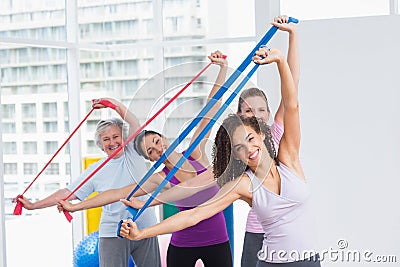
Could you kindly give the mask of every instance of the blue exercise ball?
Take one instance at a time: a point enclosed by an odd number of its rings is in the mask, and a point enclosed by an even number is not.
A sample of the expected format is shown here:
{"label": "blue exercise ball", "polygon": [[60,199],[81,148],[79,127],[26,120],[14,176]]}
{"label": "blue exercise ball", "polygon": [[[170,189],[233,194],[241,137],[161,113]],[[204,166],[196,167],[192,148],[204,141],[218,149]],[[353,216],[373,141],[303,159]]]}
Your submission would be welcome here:
{"label": "blue exercise ball", "polygon": [[[98,267],[99,265],[98,247],[99,237],[98,231],[92,233],[87,236],[81,241],[78,244],[74,251],[73,258],[73,267]],[[134,267],[135,265],[131,257],[130,256],[129,263],[129,267]]]}
{"label": "blue exercise ball", "polygon": [[89,266],[94,267],[98,267],[99,265],[98,246],[99,238],[98,231],[92,233],[87,236],[81,241],[79,243],[75,249],[74,251],[73,258],[73,266],[76,267],[85,267]]}

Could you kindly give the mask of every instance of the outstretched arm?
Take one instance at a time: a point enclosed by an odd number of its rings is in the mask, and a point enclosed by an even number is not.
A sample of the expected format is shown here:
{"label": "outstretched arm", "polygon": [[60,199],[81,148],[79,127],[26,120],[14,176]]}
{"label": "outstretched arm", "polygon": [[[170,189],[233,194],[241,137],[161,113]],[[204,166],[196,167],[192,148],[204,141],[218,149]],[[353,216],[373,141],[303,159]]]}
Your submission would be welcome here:
{"label": "outstretched arm", "polygon": [[238,178],[224,185],[214,197],[205,203],[193,209],[180,212],[157,224],[151,227],[140,230],[136,227],[138,226],[130,220],[124,221],[121,226],[120,235],[131,240],[137,240],[178,231],[191,226],[195,225],[201,221],[211,217],[217,213],[223,210],[236,200],[238,199],[242,199],[250,203],[251,196],[249,191],[250,181],[247,176],[248,179]]}
{"label": "outstretched arm", "polygon": [[[298,42],[297,25],[294,23],[288,23],[289,18],[286,16],[279,16],[274,18],[274,22],[271,24],[279,28],[279,30],[285,31],[289,33],[289,42],[287,60],[292,76],[296,89],[298,87],[300,76],[300,62]],[[282,98],[280,104],[274,118],[279,124],[283,126],[284,106]]]}
{"label": "outstretched arm", "polygon": [[[41,209],[49,207],[56,205],[59,200],[64,198],[68,196],[71,192],[66,188],[62,188],[64,189],[60,189],[47,197],[43,199],[36,202],[32,202],[30,201],[26,198],[22,198],[14,199],[13,202],[17,201],[16,200],[20,201],[25,209],[30,210]],[[74,200],[78,198],[74,195],[72,195],[69,199],[70,200]]]}
{"label": "outstretched arm", "polygon": [[[220,68],[218,75],[210,93],[207,99],[207,103],[210,101],[217,91],[218,91],[225,81],[226,76],[228,67],[228,64],[226,58],[220,51],[217,51],[208,56],[212,63],[217,64]],[[200,122],[198,127],[195,132],[191,140],[190,146],[192,143],[206,126],[211,119],[219,109],[221,105],[221,98],[210,110]],[[192,153],[192,157],[196,159],[202,157],[206,160],[205,149],[205,142],[201,142],[201,143]],[[212,131],[208,131],[204,138],[205,141]]]}
{"label": "outstretched arm", "polygon": [[[206,171],[195,177],[178,184],[163,192],[153,199],[149,206],[154,206],[166,203],[180,200],[191,196],[216,184],[213,173],[211,169],[207,169]],[[138,209],[142,208],[145,203],[146,202],[133,197],[130,201],[123,199],[120,200],[126,205]]]}
{"label": "outstretched arm", "polygon": [[[123,198],[127,197],[133,190],[137,184],[132,184],[121,188],[115,189],[107,190],[91,198],[87,199],[75,204],[73,204],[68,201],[59,200],[57,205],[60,212],[66,210],[71,212],[88,209],[92,208],[99,207],[118,201]],[[134,195],[135,197],[144,195],[155,190],[162,181],[163,177],[159,173],[155,173],[144,183],[140,189],[136,191]],[[167,184],[167,189],[169,186]]]}

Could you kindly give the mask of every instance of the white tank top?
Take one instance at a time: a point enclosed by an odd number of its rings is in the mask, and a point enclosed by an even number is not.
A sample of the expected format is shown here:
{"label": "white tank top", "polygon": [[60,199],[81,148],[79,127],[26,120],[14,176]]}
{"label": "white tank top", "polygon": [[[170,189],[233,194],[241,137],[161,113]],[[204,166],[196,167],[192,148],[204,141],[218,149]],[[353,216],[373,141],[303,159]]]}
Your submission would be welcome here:
{"label": "white tank top", "polygon": [[257,217],[263,228],[265,235],[264,234],[263,246],[258,255],[259,260],[269,262],[277,263],[290,262],[307,259],[315,254],[315,232],[313,214],[311,210],[309,198],[310,194],[308,184],[282,163],[277,168],[281,178],[280,195],[276,194],[262,185],[262,181],[253,174],[251,170],[246,171],[252,182],[252,206],[256,213]]}

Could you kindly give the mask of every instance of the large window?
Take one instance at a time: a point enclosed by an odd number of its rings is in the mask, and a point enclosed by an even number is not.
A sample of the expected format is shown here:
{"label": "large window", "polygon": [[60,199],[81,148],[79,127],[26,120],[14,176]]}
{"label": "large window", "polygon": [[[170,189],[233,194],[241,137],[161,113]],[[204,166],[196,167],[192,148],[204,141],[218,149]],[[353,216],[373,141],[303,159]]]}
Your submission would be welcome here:
{"label": "large window", "polygon": [[[171,94],[185,84],[208,63],[207,55],[213,50],[220,49],[227,53],[233,67],[242,57],[242,52],[251,47],[255,35],[253,1],[168,0],[156,1],[105,1],[77,0],[78,8],[70,12],[76,12],[78,28],[70,31],[72,38],[68,41],[65,21],[75,16],[67,16],[65,12],[70,2],[60,0],[54,1],[43,0],[34,2],[25,0],[10,0],[0,2],[1,16],[0,37],[21,39],[18,44],[10,43],[0,47],[0,55],[2,59],[1,81],[3,140],[9,143],[4,160],[5,174],[10,197],[21,192],[64,141],[67,135],[91,108],[91,100],[100,97],[114,97],[128,106],[144,123],[158,106],[171,98]],[[28,193],[32,201],[42,198],[51,189],[67,184],[80,168],[80,156],[85,155],[100,157],[104,155],[92,140],[98,120],[118,116],[110,108],[93,111],[88,121],[80,129],[82,151],[74,152],[75,163],[69,158],[70,148],[73,152],[77,146],[67,145],[48,167]],[[172,107],[169,112],[168,125],[166,115],[161,116],[150,127],[164,132],[171,138],[203,107],[210,87],[208,76],[214,77],[216,69],[212,68],[211,72],[192,85],[177,105]],[[9,265],[26,265],[21,258],[9,256]],[[238,42],[229,38],[239,38],[240,53],[228,44]],[[219,45],[204,45],[201,40],[212,40],[219,39]],[[68,84],[68,77],[79,77],[77,84]],[[173,68],[167,74],[172,74],[166,78],[164,69]],[[11,243],[8,250],[12,251],[14,247]],[[250,18],[238,20],[238,16]],[[39,214],[36,210],[28,214]],[[70,61],[74,67],[68,68]],[[182,146],[189,144],[187,139]],[[70,261],[64,260],[67,267]],[[47,266],[42,261],[40,266]],[[232,8],[224,8],[229,4]],[[67,74],[67,68],[72,72]],[[7,210],[13,210],[10,205]],[[32,236],[26,239],[36,239]]]}
{"label": "large window", "polygon": [[17,0],[8,0],[6,1],[0,1],[0,11],[1,9],[0,20],[3,25],[8,25],[0,32],[0,36],[4,36],[18,38],[22,38],[38,40],[47,40],[51,41],[58,40],[58,41],[65,40],[65,1],[61,0],[57,0],[49,1],[45,0],[41,1]]}
{"label": "large window", "polygon": [[[4,178],[5,197],[4,207],[6,214],[6,225],[7,237],[14,236],[7,239],[7,266],[39,265],[44,266],[51,266],[58,260],[53,258],[35,261],[40,252],[34,248],[39,247],[47,251],[52,250],[50,244],[56,242],[51,240],[52,236],[44,234],[40,237],[34,236],[38,232],[46,232],[42,227],[51,228],[47,222],[55,222],[56,211],[49,213],[50,209],[28,211],[24,209],[22,216],[11,216],[15,205],[10,200],[24,191],[28,185],[57,149],[59,143],[65,140],[65,136],[59,133],[60,125],[64,125],[64,121],[69,119],[68,113],[65,119],[58,114],[64,114],[64,107],[62,103],[67,102],[66,68],[59,65],[66,64],[66,48],[40,47],[27,44],[5,44],[1,41],[1,37],[32,38],[37,42],[65,40],[65,32],[62,26],[52,26],[53,23],[65,23],[64,10],[49,11],[56,1],[37,1],[33,6],[31,1],[0,1],[0,6],[4,7],[7,2],[12,4],[5,9],[1,8],[0,18],[10,17],[14,21],[0,25],[0,54],[4,55],[1,68],[1,108]],[[42,173],[32,187],[23,196],[35,202],[50,193],[46,189],[49,183],[65,186],[70,180],[69,174],[64,171],[60,172],[60,164],[64,166],[71,161],[68,153],[60,153],[46,171]],[[69,263],[72,255],[69,246],[72,247],[71,226],[67,224],[59,224],[63,241],[67,246],[62,254],[55,251],[49,252]],[[17,252],[19,244],[13,240],[20,239],[40,241],[30,245],[32,254],[28,253],[25,257],[20,257]],[[24,233],[24,237],[18,236],[17,231],[24,221],[31,226],[32,231]],[[17,18],[14,14],[21,13],[30,14],[30,22],[24,16]],[[46,10],[40,11],[43,7],[42,2],[48,2]],[[66,267],[70,264],[59,264]],[[8,7],[13,11],[7,11]]]}
{"label": "large window", "polygon": [[213,1],[209,0],[200,1],[194,0],[190,1],[172,0],[163,0],[163,32],[165,40],[213,38],[242,37],[253,37],[255,33],[254,14],[254,1],[226,0]]}

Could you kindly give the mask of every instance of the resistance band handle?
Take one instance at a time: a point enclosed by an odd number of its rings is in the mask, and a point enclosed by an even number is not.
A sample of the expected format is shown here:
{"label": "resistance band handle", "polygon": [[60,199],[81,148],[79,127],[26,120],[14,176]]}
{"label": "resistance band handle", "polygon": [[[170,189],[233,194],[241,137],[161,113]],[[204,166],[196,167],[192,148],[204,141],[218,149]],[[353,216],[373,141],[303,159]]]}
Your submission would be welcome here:
{"label": "resistance band handle", "polygon": [[95,109],[100,109],[97,107],[93,107],[97,104],[101,104],[105,106],[115,110],[116,109],[116,105],[111,102],[111,101],[104,99],[103,99],[99,101],[97,100],[99,99],[92,99],[92,107]]}
{"label": "resistance band handle", "polygon": [[[138,212],[139,212],[139,210],[135,208],[129,206],[125,209],[130,212],[132,216],[132,218],[130,217],[128,217],[128,219],[132,219],[136,217]],[[121,220],[118,225],[117,234],[118,237],[123,238],[119,233],[120,233],[120,230],[123,220]],[[129,227],[129,224],[128,225]]]}
{"label": "resistance band handle", "polygon": [[68,211],[64,210],[63,211],[63,212],[65,216],[69,223],[70,222],[71,222],[73,218],[73,217]]}
{"label": "resistance band handle", "polygon": [[[123,238],[120,234],[120,230],[122,226],[123,220],[120,220],[118,224],[117,231],[117,237],[119,238]],[[128,217],[127,219],[133,219],[129,217]],[[128,225],[129,226],[130,226],[129,222]]]}
{"label": "resistance band handle", "polygon": [[289,17],[288,22],[289,23],[291,23],[292,22],[297,24],[299,21],[298,19],[291,17]]}
{"label": "resistance band handle", "polygon": [[117,231],[117,237],[120,238],[124,238],[120,235],[120,231],[123,221],[124,220],[120,220],[118,224]]}
{"label": "resistance band handle", "polygon": [[15,198],[17,199],[16,201],[16,205],[14,209],[13,215],[20,215],[22,214],[22,210],[23,206],[21,201],[18,200],[18,198],[23,198],[21,199],[25,198],[21,195],[19,195]]}
{"label": "resistance band handle", "polygon": [[[68,221],[69,222],[71,222],[72,221],[73,217],[70,213],[70,212],[64,209],[63,211],[64,215]],[[68,200],[70,196],[67,197],[62,199],[64,201],[68,201]]]}

